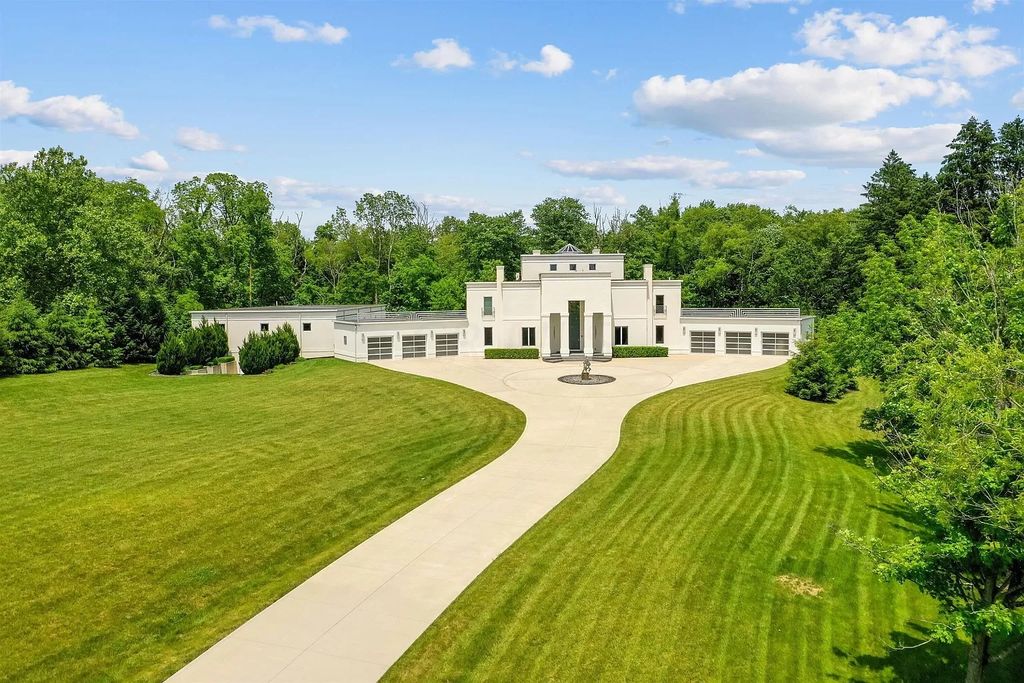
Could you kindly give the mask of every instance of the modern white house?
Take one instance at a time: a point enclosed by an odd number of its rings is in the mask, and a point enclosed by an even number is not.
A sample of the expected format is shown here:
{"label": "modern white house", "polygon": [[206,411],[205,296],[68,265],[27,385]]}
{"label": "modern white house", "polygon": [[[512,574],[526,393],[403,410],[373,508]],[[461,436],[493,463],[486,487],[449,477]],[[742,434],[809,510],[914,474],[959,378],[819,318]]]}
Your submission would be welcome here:
{"label": "modern white house", "polygon": [[714,354],[789,355],[796,352],[796,342],[812,334],[814,319],[793,308],[748,309],[744,308],[707,309],[681,308],[681,281],[653,279],[653,265],[644,265],[642,280],[629,280],[624,277],[624,254],[586,253],[569,244],[554,254],[522,254],[519,279],[505,280],[503,267],[498,265],[493,282],[466,282],[466,311],[388,312],[381,306],[284,306],[197,311],[191,312],[193,326],[205,319],[226,327],[233,354],[250,331],[272,330],[288,321],[297,333],[303,357],[330,356],[355,361],[442,356],[483,356],[486,348],[537,348],[544,359],[555,360],[576,356],[611,357],[613,346],[666,346],[669,354]]}

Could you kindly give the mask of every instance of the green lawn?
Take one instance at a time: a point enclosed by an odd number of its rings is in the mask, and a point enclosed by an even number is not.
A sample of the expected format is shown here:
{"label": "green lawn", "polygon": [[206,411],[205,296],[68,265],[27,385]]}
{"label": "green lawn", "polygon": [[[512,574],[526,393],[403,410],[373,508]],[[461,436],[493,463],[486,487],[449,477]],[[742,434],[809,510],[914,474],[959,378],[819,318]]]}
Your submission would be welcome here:
{"label": "green lawn", "polygon": [[151,377],[149,366],[0,379],[0,680],[161,680],[288,590],[385,525],[506,450],[521,433],[525,418],[512,406],[453,385],[336,360],[304,361],[261,377]]}
{"label": "green lawn", "polygon": [[[932,603],[915,589],[880,583],[862,560],[837,540],[837,527],[892,538],[915,526],[892,500],[878,493],[862,458],[878,451],[869,434],[858,429],[860,412],[878,396],[868,388],[831,407],[804,402],[783,394],[784,368],[675,390],[645,401],[628,415],[617,454],[589,481],[522,538],[473,583],[389,672],[388,680],[610,680],[614,681],[799,680],[962,680],[963,645],[935,645],[891,651],[892,642],[921,643],[926,620],[936,616]],[[1024,666],[1024,656],[994,665],[991,680],[1008,680]]]}

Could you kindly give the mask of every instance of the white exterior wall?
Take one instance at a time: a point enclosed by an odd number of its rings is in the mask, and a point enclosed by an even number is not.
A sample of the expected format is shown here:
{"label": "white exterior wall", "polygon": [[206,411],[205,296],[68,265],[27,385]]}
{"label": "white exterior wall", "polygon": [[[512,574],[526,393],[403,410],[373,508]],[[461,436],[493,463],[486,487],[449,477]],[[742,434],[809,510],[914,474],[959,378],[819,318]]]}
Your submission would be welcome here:
{"label": "white exterior wall", "polygon": [[[261,332],[261,324],[266,324],[271,332],[287,323],[293,328],[300,344],[300,354],[307,358],[334,356],[334,320],[344,307],[313,308],[269,307],[264,308],[197,311],[190,313],[192,326],[197,328],[204,318],[211,323],[223,324],[227,333],[229,351],[235,355],[247,336],[252,332]],[[303,323],[309,323],[311,330],[303,331]]]}
{"label": "white exterior wall", "polygon": [[680,320],[680,328],[684,341],[683,353],[690,353],[690,336],[692,331],[711,331],[715,333],[716,348],[715,353],[719,355],[726,355],[726,332],[751,332],[751,355],[762,355],[763,332],[779,333],[789,334],[789,349],[791,355],[797,353],[796,342],[804,338],[806,328],[801,318],[795,317],[789,320],[774,318],[747,318],[743,319],[727,318],[715,318],[685,317]]}
{"label": "white exterior wall", "polygon": [[334,322],[334,338],[335,350],[333,355],[337,358],[351,361],[362,362],[367,360],[367,338],[372,337],[391,337],[393,358],[402,359],[402,337],[421,335],[426,337],[426,357],[436,357],[436,334],[454,333],[459,335],[459,354],[464,356],[463,349],[466,342],[467,320],[453,319],[451,320],[413,320],[409,321],[395,320],[367,321],[358,322],[338,320]]}
{"label": "white exterior wall", "polygon": [[[520,280],[536,280],[543,274],[574,274],[582,272],[610,273],[612,279],[619,280],[624,279],[624,254],[566,253],[563,254],[538,254],[522,255]],[[576,271],[570,270],[570,263],[576,265]],[[551,270],[552,263],[556,266],[556,271]],[[591,263],[595,266],[595,271],[590,270]]]}

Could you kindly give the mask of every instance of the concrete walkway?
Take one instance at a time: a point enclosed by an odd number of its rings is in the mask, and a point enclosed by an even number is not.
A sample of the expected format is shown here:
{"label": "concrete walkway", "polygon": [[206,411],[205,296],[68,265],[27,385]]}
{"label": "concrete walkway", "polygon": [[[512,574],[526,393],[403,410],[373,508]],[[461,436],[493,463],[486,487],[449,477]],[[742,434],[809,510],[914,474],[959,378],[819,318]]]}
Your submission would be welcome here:
{"label": "concrete walkway", "polygon": [[366,540],[242,625],[169,679],[175,683],[282,682],[353,682],[377,680],[480,572],[513,542],[596,471],[615,452],[622,420],[630,408],[645,398],[671,388],[772,367],[784,362],[786,358],[746,356],[682,356],[656,359],[623,359],[594,364],[593,372],[616,376],[615,383],[586,387],[557,383],[556,376],[580,372],[580,363],[543,364],[539,362],[449,358],[380,362],[381,367],[442,379],[494,396],[520,408],[527,417],[526,429],[516,444],[501,456]]}

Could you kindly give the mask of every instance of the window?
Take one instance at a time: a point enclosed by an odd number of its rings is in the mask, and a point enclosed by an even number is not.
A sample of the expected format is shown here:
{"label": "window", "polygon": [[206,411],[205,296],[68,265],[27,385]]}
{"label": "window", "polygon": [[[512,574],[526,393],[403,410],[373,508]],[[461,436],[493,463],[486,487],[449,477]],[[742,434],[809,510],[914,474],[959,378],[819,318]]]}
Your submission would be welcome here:
{"label": "window", "polygon": [[347,335],[344,335],[343,338],[343,345],[346,345],[347,347]]}
{"label": "window", "polygon": [[493,327],[484,327],[484,346],[493,346]]}
{"label": "window", "polygon": [[420,358],[426,356],[426,335],[410,335],[406,336],[402,336],[402,358]]}
{"label": "window", "polygon": [[666,313],[665,298],[663,294],[657,294],[655,297],[655,313],[660,314]]}
{"label": "window", "polygon": [[552,271],[556,271],[557,269],[557,264],[550,264],[549,266],[549,270]]}
{"label": "window", "polygon": [[483,315],[488,316],[493,316],[494,313],[493,308],[493,298],[489,296],[485,296],[483,300]]}
{"label": "window", "polygon": [[789,349],[789,333],[783,333],[763,332],[761,336],[762,338],[762,355],[773,355],[788,356],[790,352]]}
{"label": "window", "polygon": [[569,264],[569,270],[572,271],[576,271],[577,269],[577,264],[573,263]]}
{"label": "window", "polygon": [[267,323],[260,323],[260,331],[263,332],[269,331],[269,324]]}
{"label": "window", "polygon": [[716,351],[715,331],[691,331],[690,336],[690,347],[691,353],[702,354],[714,354]]}
{"label": "window", "polygon": [[655,344],[664,344],[664,325],[655,325]]}
{"label": "window", "polygon": [[751,340],[752,334],[749,332],[729,332],[727,331],[725,335],[726,347],[726,354],[750,355],[752,344]]}
{"label": "window", "polygon": [[628,337],[629,328],[626,326],[616,326],[614,329],[614,344],[620,346],[629,344]]}
{"label": "window", "polygon": [[435,356],[458,356],[458,333],[445,333],[443,334],[437,334],[435,338]]}
{"label": "window", "polygon": [[311,323],[307,322],[303,322],[305,323],[302,323],[302,331],[307,332],[311,331]]}
{"label": "window", "polygon": [[589,270],[592,271],[596,271],[596,264],[592,263],[590,264],[589,265]]}
{"label": "window", "polygon": [[367,337],[367,356],[368,360],[387,360],[392,358],[392,337],[389,336],[385,337]]}
{"label": "window", "polygon": [[521,327],[522,337],[522,346],[527,347],[536,346],[536,327]]}

